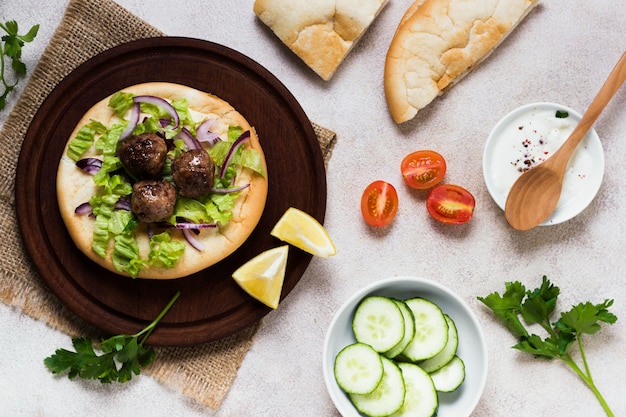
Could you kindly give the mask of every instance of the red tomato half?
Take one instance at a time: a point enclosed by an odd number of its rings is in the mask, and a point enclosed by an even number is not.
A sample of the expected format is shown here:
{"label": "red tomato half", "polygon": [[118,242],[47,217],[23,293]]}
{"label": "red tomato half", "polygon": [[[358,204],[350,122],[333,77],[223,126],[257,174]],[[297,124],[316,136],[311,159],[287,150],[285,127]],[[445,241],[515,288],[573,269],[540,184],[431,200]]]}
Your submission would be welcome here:
{"label": "red tomato half", "polygon": [[428,195],[426,204],[428,212],[437,220],[443,223],[452,224],[460,224],[469,221],[472,217],[475,206],[475,200],[471,193],[465,189],[459,186],[448,184],[443,184],[434,188]]}
{"label": "red tomato half", "polygon": [[378,180],[370,184],[365,190],[362,196],[361,203],[361,209],[364,220],[370,225],[378,227],[389,225],[397,213],[398,205],[398,196],[394,187],[390,184],[382,180]]}
{"label": "red tomato half", "polygon": [[404,158],[401,164],[401,173],[406,184],[415,189],[427,189],[432,187],[439,183],[444,178],[446,170],[446,161],[439,153],[428,150],[419,150],[408,155]]}

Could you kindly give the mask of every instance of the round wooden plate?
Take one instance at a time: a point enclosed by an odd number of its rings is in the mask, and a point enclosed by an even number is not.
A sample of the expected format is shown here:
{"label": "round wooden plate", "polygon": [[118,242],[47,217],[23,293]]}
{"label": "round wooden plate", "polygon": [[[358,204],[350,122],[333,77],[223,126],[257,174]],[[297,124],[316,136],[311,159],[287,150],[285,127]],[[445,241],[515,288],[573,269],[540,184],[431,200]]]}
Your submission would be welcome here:
{"label": "round wooden plate", "polygon": [[[118,46],[88,60],[65,78],[46,99],[33,119],[23,143],[16,174],[16,205],[18,222],[26,248],[41,276],[57,296],[76,314],[109,334],[135,333],[155,318],[177,290],[182,295],[150,337],[149,344],[164,346],[188,346],[216,340],[233,334],[258,321],[271,310],[242,291],[231,277],[233,271],[260,252],[284,243],[269,235],[270,230],[289,206],[301,208],[323,223],[326,206],[326,176],[321,150],[310,122],[299,104],[282,83],[258,63],[229,48],[198,39],[164,37],[140,40]],[[56,171],[66,141],[81,117],[93,104],[124,87],[149,81],[164,81],[183,84],[221,97],[235,107],[257,130],[267,159],[269,186],[267,203],[260,222],[246,243],[230,256],[216,265],[188,277],[164,281],[127,278],[110,272],[91,261],[76,248],[61,219],[56,198]],[[294,288],[310,262],[312,256],[291,246],[282,295],[283,299]]]}

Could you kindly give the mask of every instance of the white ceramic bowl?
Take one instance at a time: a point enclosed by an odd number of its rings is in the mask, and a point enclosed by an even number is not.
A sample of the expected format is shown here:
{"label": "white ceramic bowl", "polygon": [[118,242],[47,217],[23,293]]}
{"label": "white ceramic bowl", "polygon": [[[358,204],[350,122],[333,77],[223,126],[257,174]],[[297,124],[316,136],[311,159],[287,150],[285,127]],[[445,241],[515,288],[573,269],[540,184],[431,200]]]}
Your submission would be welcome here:
{"label": "white ceramic bowl", "polygon": [[[540,102],[525,105],[513,110],[497,123],[491,132],[486,143],[483,155],[483,173],[485,182],[489,192],[498,206],[504,210],[509,190],[514,182],[521,174],[513,162],[519,159],[521,151],[534,153],[537,159],[545,158],[544,151],[548,151],[547,157],[568,137],[570,132],[581,119],[581,115],[569,107],[554,103]],[[554,212],[541,225],[554,225],[570,219],[582,212],[592,201],[600,188],[604,172],[604,155],[602,145],[596,131],[592,127],[578,146],[567,166],[561,197]],[[568,112],[569,116],[565,120],[570,126],[551,130],[560,131],[559,135],[552,135],[549,129],[544,126],[536,130],[528,124],[528,115],[532,114],[535,118],[541,111],[545,114],[553,114],[558,110]],[[548,141],[538,146],[540,133]],[[526,138],[530,138],[526,148],[522,148],[522,141]]]}
{"label": "white ceramic bowl", "polygon": [[457,295],[442,285],[430,280],[414,277],[397,277],[378,281],[362,289],[352,296],[337,312],[332,320],[326,335],[323,352],[323,373],[328,392],[335,406],[343,417],[361,417],[347,396],[340,388],[335,380],[333,370],[335,357],[342,348],[355,342],[351,326],[352,318],[356,307],[363,298],[370,295],[379,295],[405,299],[413,297],[423,297],[435,303],[455,321],[459,336],[457,355],[463,359],[466,369],[466,377],[462,385],[453,393],[439,393],[440,404],[437,417],[461,417],[470,416],[482,395],[486,381],[488,368],[486,342],[479,323],[469,306]]}

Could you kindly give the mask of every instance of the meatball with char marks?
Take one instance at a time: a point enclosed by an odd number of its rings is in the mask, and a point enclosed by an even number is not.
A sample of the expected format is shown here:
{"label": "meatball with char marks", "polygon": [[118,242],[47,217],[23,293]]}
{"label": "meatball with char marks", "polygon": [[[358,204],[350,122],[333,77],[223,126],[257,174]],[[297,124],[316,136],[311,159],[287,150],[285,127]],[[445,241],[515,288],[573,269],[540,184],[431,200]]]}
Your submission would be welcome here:
{"label": "meatball with char marks", "polygon": [[155,133],[143,133],[123,140],[118,144],[117,155],[124,167],[130,174],[139,179],[151,179],[156,178],[160,175],[165,163],[168,150],[167,145],[164,139]]}
{"label": "meatball with char marks", "polygon": [[198,198],[210,192],[214,184],[215,166],[208,152],[203,149],[194,149],[182,153],[172,164],[172,173],[174,182],[178,189],[178,193],[182,196],[190,198]]}
{"label": "meatball with char marks", "polygon": [[176,202],[176,189],[171,183],[165,180],[145,180],[134,183],[131,198],[131,210],[137,217],[140,221],[148,223],[158,222],[167,220],[173,214]]}

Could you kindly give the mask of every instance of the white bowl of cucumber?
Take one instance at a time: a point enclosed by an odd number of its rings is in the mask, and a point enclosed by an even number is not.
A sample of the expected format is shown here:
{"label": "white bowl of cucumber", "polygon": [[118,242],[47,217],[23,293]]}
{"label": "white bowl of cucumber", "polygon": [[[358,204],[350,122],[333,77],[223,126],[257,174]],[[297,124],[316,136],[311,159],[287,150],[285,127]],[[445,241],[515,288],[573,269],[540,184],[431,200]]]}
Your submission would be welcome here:
{"label": "white bowl of cucumber", "polygon": [[439,283],[416,277],[396,277],[375,282],[354,294],[337,312],[332,320],[326,335],[323,354],[323,370],[325,382],[331,399],[343,417],[375,416],[415,416],[462,417],[471,415],[483,392],[487,376],[487,351],[485,339],[478,321],[470,308],[459,296]]}

